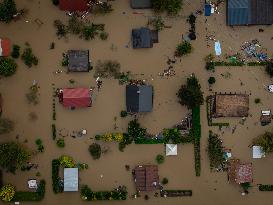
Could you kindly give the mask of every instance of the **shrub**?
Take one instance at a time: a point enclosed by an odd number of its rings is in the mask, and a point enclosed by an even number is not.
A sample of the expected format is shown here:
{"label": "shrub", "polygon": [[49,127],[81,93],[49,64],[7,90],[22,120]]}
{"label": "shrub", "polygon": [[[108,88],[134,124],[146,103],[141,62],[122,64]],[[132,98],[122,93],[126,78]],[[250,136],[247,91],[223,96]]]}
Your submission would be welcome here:
{"label": "shrub", "polygon": [[199,83],[197,78],[193,75],[192,75],[187,79],[187,83],[186,85],[182,85],[178,92],[177,96],[178,96],[180,104],[182,105],[186,105],[189,109],[193,109],[193,108],[202,104],[203,104],[204,100],[202,90],[201,92],[201,87]]}
{"label": "shrub", "polygon": [[186,41],[181,42],[183,43],[178,44],[178,46],[176,48],[175,55],[179,57],[186,55],[192,52],[192,47],[190,43]]}
{"label": "shrub", "polygon": [[7,184],[3,186],[0,191],[0,197],[2,201],[6,202],[10,202],[13,198],[15,194],[15,188],[14,186],[10,184]]}
{"label": "shrub", "polygon": [[2,2],[1,0],[0,7],[0,21],[2,21],[6,23],[12,22],[11,21],[13,18],[13,14],[14,16],[17,12],[16,5],[14,1],[15,0],[3,0]]}
{"label": "shrub", "polygon": [[273,185],[264,185],[260,184],[259,187],[259,191],[273,191]]}
{"label": "shrub", "polygon": [[57,146],[60,148],[64,148],[65,147],[65,143],[64,138],[61,138],[57,140]]}
{"label": "shrub", "polygon": [[59,177],[59,173],[60,161],[58,159],[54,159],[53,161],[52,159],[52,183],[53,191],[55,194],[63,192],[63,187],[61,182],[61,178]]}
{"label": "shrub", "polygon": [[72,157],[64,155],[62,155],[59,159],[60,165],[65,168],[73,168],[75,167],[75,163]]}
{"label": "shrub", "polygon": [[93,158],[95,160],[100,158],[101,156],[101,146],[99,144],[95,143],[94,143],[90,145],[89,148],[89,152]]}
{"label": "shrub", "polygon": [[28,66],[29,68],[33,66],[34,65],[38,65],[38,58],[32,53],[32,49],[28,47],[29,48],[25,48],[24,53],[23,51],[22,57],[21,57],[24,62],[24,64]]}
{"label": "shrub", "polygon": [[197,106],[192,109],[192,132],[194,139],[194,150],[195,166],[195,170],[196,176],[200,176],[201,172],[201,166],[200,145],[201,131],[200,114],[200,106]]}
{"label": "shrub", "polygon": [[156,161],[158,164],[162,164],[165,160],[164,156],[159,154],[156,156]]}
{"label": "shrub", "polygon": [[13,59],[7,58],[3,58],[1,59],[0,60],[0,75],[4,76],[6,77],[11,76],[16,72],[17,66],[17,65]]}
{"label": "shrub", "polygon": [[100,35],[100,39],[103,40],[107,40],[109,35],[107,32],[101,32]]}
{"label": "shrub", "polygon": [[52,126],[52,137],[54,141],[56,138],[56,125],[54,124],[52,124],[51,128]]}
{"label": "shrub", "polygon": [[164,21],[161,16],[158,16],[151,19],[149,19],[148,24],[148,25],[152,25],[155,30],[159,31],[163,30],[165,25],[164,22]]}
{"label": "shrub", "polygon": [[213,71],[215,70],[215,66],[214,62],[206,62],[206,66],[204,67],[208,70]]}
{"label": "shrub", "polygon": [[262,148],[265,153],[269,153],[273,152],[273,134],[270,132],[266,132],[262,135],[258,136],[258,137],[253,139],[253,145],[257,145],[262,147]]}
{"label": "shrub", "polygon": [[208,79],[208,83],[211,85],[215,83],[216,81],[215,77],[211,77]]}
{"label": "shrub", "polygon": [[208,145],[208,153],[210,161],[210,168],[221,168],[223,165],[225,161],[223,148],[222,141],[218,136],[218,135],[212,133],[212,131],[209,132]]}
{"label": "shrub", "polygon": [[248,192],[248,189],[251,188],[251,184],[248,182],[244,182],[246,183],[242,183],[240,184],[244,191],[244,192]]}
{"label": "shrub", "polygon": [[13,201],[40,201],[44,198],[45,192],[45,187],[46,183],[45,180],[41,180],[38,185],[36,192],[30,192],[20,191],[16,191],[15,195],[13,199]]}
{"label": "shrub", "polygon": [[273,62],[269,62],[266,66],[266,71],[271,78],[273,77]]}
{"label": "shrub", "polygon": [[160,12],[167,11],[168,14],[170,14],[174,15],[179,13],[179,12],[182,8],[182,0],[152,0],[152,5],[153,9],[157,12]]}
{"label": "shrub", "polygon": [[254,99],[255,104],[257,104],[261,103],[261,99],[259,98],[255,98],[255,101]]}
{"label": "shrub", "polygon": [[59,20],[55,20],[54,23],[54,27],[57,29],[56,34],[59,38],[64,37],[66,37],[68,30],[67,32],[66,26],[62,23],[63,22]]}
{"label": "shrub", "polygon": [[53,5],[58,6],[59,4],[59,0],[52,0]]}
{"label": "shrub", "polygon": [[29,91],[30,92],[26,93],[26,97],[29,104],[37,105],[39,102],[39,93],[38,95],[39,88],[37,84],[30,86]]}
{"label": "shrub", "polygon": [[84,39],[86,40],[95,39],[95,38],[99,33],[97,27],[93,24],[87,24],[89,25],[84,25],[82,30],[82,34],[81,34]]}
{"label": "shrub", "polygon": [[168,184],[168,179],[167,178],[163,178],[162,181],[163,186],[164,185]]}
{"label": "shrub", "polygon": [[63,66],[65,67],[69,65],[69,60],[67,55],[63,55],[62,63],[62,67]]}
{"label": "shrub", "polygon": [[41,139],[37,139],[35,142],[37,146],[37,148],[39,152],[43,152],[44,151],[44,147]]}
{"label": "shrub", "polygon": [[182,138],[182,136],[180,132],[177,128],[173,128],[169,129],[164,129],[163,132],[164,139],[163,140],[164,144],[166,144],[170,142],[170,140],[173,144],[177,144],[181,142]]}
{"label": "shrub", "polygon": [[91,12],[94,14],[105,14],[109,13],[113,11],[112,6],[112,5],[107,2],[103,2],[92,6],[92,8]]}
{"label": "shrub", "polygon": [[13,48],[11,54],[12,57],[17,59],[18,57],[19,59],[20,53],[20,46],[16,45],[13,45]]}
{"label": "shrub", "polygon": [[14,142],[9,142],[7,143],[1,143],[0,146],[0,166],[4,169],[13,173],[15,172],[15,170],[21,166],[29,160],[30,156],[30,155],[29,151],[19,144]]}
{"label": "shrub", "polygon": [[124,118],[125,117],[128,115],[127,111],[123,110],[120,112],[120,117]]}
{"label": "shrub", "polygon": [[119,62],[111,60],[101,61],[99,60],[96,65],[95,70],[94,78],[98,77],[107,78],[113,77],[117,79],[119,78],[121,74],[120,70],[120,66],[121,67]]}
{"label": "shrub", "polygon": [[67,28],[70,33],[75,34],[75,35],[80,34],[81,30],[82,32],[83,26],[83,22],[78,19],[76,15],[71,15],[73,16],[69,19]]}
{"label": "shrub", "polygon": [[10,133],[14,128],[14,122],[8,119],[4,118],[0,118],[0,135],[3,134]]}
{"label": "shrub", "polygon": [[142,128],[136,119],[131,121],[130,121],[128,125],[128,130],[127,130],[129,137],[130,138],[136,140],[140,140],[146,137],[147,132],[145,128]]}

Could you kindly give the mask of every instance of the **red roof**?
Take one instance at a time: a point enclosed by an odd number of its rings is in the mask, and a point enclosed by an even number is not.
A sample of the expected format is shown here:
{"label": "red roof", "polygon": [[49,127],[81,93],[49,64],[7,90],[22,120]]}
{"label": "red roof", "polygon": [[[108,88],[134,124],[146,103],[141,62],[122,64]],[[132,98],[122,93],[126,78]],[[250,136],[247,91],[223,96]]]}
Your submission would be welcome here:
{"label": "red roof", "polygon": [[245,164],[241,164],[237,166],[236,171],[236,178],[235,180],[238,184],[250,182],[250,184],[253,180],[252,175],[252,163],[249,163]]}
{"label": "red roof", "polygon": [[1,44],[0,47],[1,45],[0,52],[0,56],[7,56],[11,53],[10,52],[11,43],[9,39],[0,39]]}
{"label": "red roof", "polygon": [[91,101],[92,103],[91,96],[91,92],[89,88],[65,88],[67,89],[63,89],[63,106],[66,107],[71,107],[80,108],[87,107],[91,106]]}
{"label": "red roof", "polygon": [[59,4],[59,8],[62,10],[73,12],[76,11],[88,11],[89,8],[87,4],[87,0],[60,0]]}

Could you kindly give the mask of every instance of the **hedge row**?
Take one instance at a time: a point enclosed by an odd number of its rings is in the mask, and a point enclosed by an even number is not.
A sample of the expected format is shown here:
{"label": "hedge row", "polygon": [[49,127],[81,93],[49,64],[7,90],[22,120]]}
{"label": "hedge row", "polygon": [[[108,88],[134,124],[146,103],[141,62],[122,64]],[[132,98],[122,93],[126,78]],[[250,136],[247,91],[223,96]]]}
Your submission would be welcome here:
{"label": "hedge row", "polygon": [[259,185],[259,191],[273,191],[273,185],[261,185],[263,184]]}
{"label": "hedge row", "polygon": [[160,193],[161,197],[166,197],[164,196],[171,197],[177,197],[188,196],[192,196],[192,190],[162,190]]}
{"label": "hedge row", "polygon": [[195,166],[195,170],[196,176],[200,176],[201,172],[201,166],[200,145],[201,131],[200,114],[200,106],[196,106],[192,111],[192,125],[194,141],[194,150]]}
{"label": "hedge row", "polygon": [[63,186],[61,184],[61,178],[59,176],[59,171],[60,163],[58,159],[53,159],[52,162],[52,183],[53,191],[55,194],[63,192]]}
{"label": "hedge row", "polygon": [[244,66],[245,64],[245,63],[241,61],[233,62],[218,61],[214,61],[213,64],[214,62],[214,66]]}
{"label": "hedge row", "polygon": [[126,187],[122,187],[121,189],[117,189],[110,191],[102,191],[94,192],[86,185],[84,185],[81,189],[81,198],[86,201],[106,200],[126,200],[127,198],[127,194]]}
{"label": "hedge row", "polygon": [[257,61],[258,62],[250,62],[246,64],[249,66],[265,66],[269,64],[270,62],[269,61],[265,61],[261,62]]}
{"label": "hedge row", "polygon": [[36,192],[28,192],[20,191],[16,191],[14,198],[11,200],[16,201],[40,201],[44,198],[45,192],[45,187],[46,183],[45,180],[41,180],[39,184]]}

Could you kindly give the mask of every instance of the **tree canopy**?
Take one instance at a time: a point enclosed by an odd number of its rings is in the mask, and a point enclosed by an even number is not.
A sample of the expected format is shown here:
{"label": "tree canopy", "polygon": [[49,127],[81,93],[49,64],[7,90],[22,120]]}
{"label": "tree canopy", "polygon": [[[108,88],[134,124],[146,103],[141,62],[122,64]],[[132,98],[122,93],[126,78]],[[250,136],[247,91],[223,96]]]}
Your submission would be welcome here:
{"label": "tree canopy", "polygon": [[14,1],[15,0],[4,0],[2,1],[0,0],[1,4],[0,2],[0,21],[2,21],[6,23],[9,23],[13,18],[13,14],[14,16],[17,12],[16,5]]}
{"label": "tree canopy", "polygon": [[183,4],[182,0],[152,0],[152,5],[153,9],[157,12],[162,12],[166,11],[168,14],[172,14],[173,15],[178,14],[178,13],[182,8],[182,4]]}
{"label": "tree canopy", "polygon": [[12,131],[14,127],[14,122],[8,119],[4,118],[0,118],[0,135],[3,134],[4,134],[8,133]]}
{"label": "tree canopy", "polygon": [[10,142],[6,143],[1,143],[0,146],[0,166],[10,172],[14,173],[16,170],[16,169],[29,160],[30,156],[30,153],[23,147],[19,144],[14,142]]}
{"label": "tree canopy", "polygon": [[187,84],[186,85],[182,85],[177,94],[179,101],[181,105],[185,105],[190,109],[192,109],[197,106],[203,104],[204,100],[202,90],[201,92],[201,87],[199,83],[197,77],[196,79],[195,75],[191,75],[187,80]]}
{"label": "tree canopy", "polygon": [[4,58],[0,60],[0,75],[1,75],[6,77],[11,76],[16,72],[17,66],[17,65],[13,59],[8,58]]}
{"label": "tree canopy", "polygon": [[269,132],[265,132],[264,134],[259,136],[253,140],[253,145],[256,145],[261,146],[264,152],[267,153],[273,152],[273,133]]}

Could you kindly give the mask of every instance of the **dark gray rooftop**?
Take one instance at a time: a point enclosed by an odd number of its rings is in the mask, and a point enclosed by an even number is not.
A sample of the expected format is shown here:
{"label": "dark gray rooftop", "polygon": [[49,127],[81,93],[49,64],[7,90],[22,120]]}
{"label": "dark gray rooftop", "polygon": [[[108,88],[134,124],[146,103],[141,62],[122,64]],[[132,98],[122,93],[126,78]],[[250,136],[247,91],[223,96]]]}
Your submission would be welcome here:
{"label": "dark gray rooftop", "polygon": [[89,70],[89,51],[87,50],[69,50],[68,53],[68,60],[69,62],[68,67],[68,71],[73,72],[88,72]]}
{"label": "dark gray rooftop", "polygon": [[133,29],[132,32],[132,42],[133,48],[152,48],[153,46],[153,41],[151,29],[142,27],[142,28],[137,29]]}
{"label": "dark gray rooftop", "polygon": [[152,5],[151,0],[131,0],[131,7],[134,9],[148,9],[152,7]]}
{"label": "dark gray rooftop", "polygon": [[273,0],[228,0],[227,3],[227,24],[232,26],[241,25],[263,25],[272,24],[273,22]]}
{"label": "dark gray rooftop", "polygon": [[135,113],[140,112],[150,112],[152,111],[153,103],[153,90],[152,86],[146,85],[139,85],[141,86],[135,85],[127,85],[126,88],[126,100],[127,112]]}

